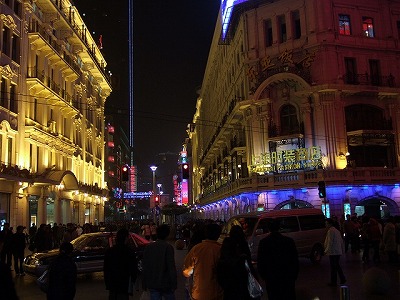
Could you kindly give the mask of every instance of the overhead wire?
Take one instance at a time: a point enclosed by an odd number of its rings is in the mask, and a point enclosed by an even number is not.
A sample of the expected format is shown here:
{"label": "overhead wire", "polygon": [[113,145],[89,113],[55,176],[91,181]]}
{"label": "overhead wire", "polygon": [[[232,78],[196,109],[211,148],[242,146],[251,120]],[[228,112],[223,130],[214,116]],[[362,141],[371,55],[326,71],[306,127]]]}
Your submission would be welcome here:
{"label": "overhead wire", "polygon": [[[160,112],[135,110],[135,119],[148,119],[162,121],[185,124],[186,125],[193,124],[191,117],[183,118],[179,115],[173,115]],[[68,103],[63,99],[59,99],[59,103],[64,101],[64,104],[56,104],[38,103],[38,105],[46,105],[52,107],[64,107],[67,105],[71,106],[83,114],[88,111],[94,112],[99,108],[94,105],[87,105],[84,101],[79,101],[80,107],[78,108]],[[221,127],[220,122],[212,120],[197,118],[195,125],[207,127],[218,128],[227,130],[231,130],[237,128],[237,125],[225,124]],[[117,107],[108,107],[112,111],[105,112],[105,115],[116,115],[129,117],[129,108]],[[250,129],[243,125],[245,132],[263,133],[261,127],[254,126]],[[15,95],[19,95],[23,97],[31,97],[34,99],[49,100],[49,97],[29,95],[27,94],[18,93]],[[318,135],[314,134],[305,137],[312,137],[325,140],[329,137],[325,135]],[[33,104],[32,101],[21,99],[14,99],[14,101],[23,102],[29,104]],[[8,91],[2,94],[10,94]],[[107,111],[107,106],[103,108]],[[341,139],[340,137],[335,139]],[[347,140],[344,137],[343,140]]]}

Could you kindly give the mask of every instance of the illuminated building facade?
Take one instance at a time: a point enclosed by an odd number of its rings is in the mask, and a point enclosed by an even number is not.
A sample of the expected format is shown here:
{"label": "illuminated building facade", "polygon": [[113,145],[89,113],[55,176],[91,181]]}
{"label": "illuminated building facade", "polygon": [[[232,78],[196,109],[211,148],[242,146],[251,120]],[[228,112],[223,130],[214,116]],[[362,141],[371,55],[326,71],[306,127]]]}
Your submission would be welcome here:
{"label": "illuminated building facade", "polygon": [[31,223],[96,223],[104,220],[104,203],[108,195],[104,178],[105,144],[105,133],[104,108],[105,102],[111,91],[110,78],[105,69],[106,63],[100,51],[73,4],[67,0],[9,0],[0,2],[1,51],[0,118],[0,151],[1,155],[0,184],[0,223],[10,222],[11,226],[22,225],[27,226]]}
{"label": "illuminated building facade", "polygon": [[[382,218],[400,213],[400,99],[400,70],[398,61],[400,32],[400,1],[351,0],[347,1],[259,0],[237,1],[223,0],[212,43],[194,118],[188,132],[191,143],[193,171],[192,176],[193,202],[199,207],[203,217],[226,220],[231,216],[243,212],[301,207],[314,207],[322,209],[327,216],[354,213]],[[320,198],[319,184],[326,187],[326,197]]]}

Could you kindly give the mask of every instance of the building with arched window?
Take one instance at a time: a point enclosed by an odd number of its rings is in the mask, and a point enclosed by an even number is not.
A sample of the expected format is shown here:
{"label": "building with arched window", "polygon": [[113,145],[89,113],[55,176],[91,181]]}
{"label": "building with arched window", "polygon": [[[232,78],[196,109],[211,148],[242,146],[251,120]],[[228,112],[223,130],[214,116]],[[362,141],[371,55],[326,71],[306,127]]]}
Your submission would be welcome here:
{"label": "building with arched window", "polygon": [[398,59],[400,36],[400,3],[392,1],[351,0],[344,2],[336,0],[324,1],[277,0],[242,0],[238,1],[221,1],[221,11],[218,18],[193,121],[188,130],[191,153],[193,200],[203,217],[225,220],[234,214],[259,210],[285,209],[299,207],[314,207],[322,209],[326,215],[365,214],[379,218],[400,214],[400,81],[400,71]]}
{"label": "building with arched window", "polygon": [[7,221],[13,226],[22,225],[27,226],[31,223],[96,223],[104,220],[104,202],[108,194],[104,178],[104,108],[105,102],[111,91],[110,79],[105,68],[106,62],[78,12],[70,0],[10,0],[1,2],[0,27],[0,72],[1,76],[0,97],[0,225]]}

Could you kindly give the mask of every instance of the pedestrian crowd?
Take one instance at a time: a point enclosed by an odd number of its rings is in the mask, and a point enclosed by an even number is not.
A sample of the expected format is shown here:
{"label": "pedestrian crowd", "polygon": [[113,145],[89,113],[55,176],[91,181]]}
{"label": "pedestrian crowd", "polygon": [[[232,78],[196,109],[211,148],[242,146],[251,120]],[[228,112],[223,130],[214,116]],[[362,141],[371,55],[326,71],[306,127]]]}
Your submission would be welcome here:
{"label": "pedestrian crowd", "polygon": [[[16,275],[24,275],[23,264],[25,248],[27,245],[31,251],[43,251],[60,247],[60,255],[49,267],[49,275],[50,285],[47,299],[73,299],[75,294],[76,274],[76,267],[70,256],[72,249],[71,241],[83,233],[99,231],[117,231],[116,245],[106,251],[104,263],[104,278],[106,288],[109,292],[109,299],[127,299],[138,287],[136,282],[139,277],[143,289],[150,299],[160,299],[174,300],[177,287],[177,273],[173,246],[167,238],[184,240],[187,250],[183,265],[182,274],[186,278],[185,295],[187,300],[212,300],[261,299],[261,295],[253,283],[263,281],[269,300],[296,299],[295,286],[299,270],[299,264],[297,250],[293,239],[279,233],[280,225],[278,221],[271,222],[268,226],[270,233],[258,243],[258,264],[253,265],[246,236],[245,229],[242,224],[232,226],[228,236],[220,243],[219,239],[223,223],[210,220],[199,220],[176,226],[172,235],[170,226],[165,224],[158,226],[150,221],[116,222],[95,226],[88,224],[81,226],[69,223],[65,225],[59,224],[50,225],[42,224],[37,229],[34,223],[28,230],[22,226],[17,226],[15,233],[9,223],[5,223],[0,233],[0,267],[6,271],[3,275],[11,274],[12,262]],[[374,218],[366,216],[347,215],[340,220],[334,216],[325,220],[327,229],[324,247],[330,263],[329,285],[335,286],[346,283],[346,277],[341,267],[340,258],[349,250],[353,253],[362,253],[362,261],[367,264],[371,258],[377,263],[384,259],[393,264],[399,262],[400,238],[400,217],[389,217],[384,223]],[[144,250],[142,263],[140,267],[137,258],[127,244],[129,232],[138,233],[151,242]],[[68,288],[68,297],[60,298],[60,292]],[[11,296],[15,294],[11,287],[8,291]],[[67,277],[60,281],[61,274]],[[3,282],[10,280],[4,277]]]}
{"label": "pedestrian crowd", "polygon": [[337,218],[333,218],[335,225],[343,237],[344,241],[344,253],[346,253],[350,250],[352,254],[362,253],[362,261],[366,263],[370,262],[372,256],[372,261],[376,263],[380,262],[383,256],[387,257],[388,263],[396,263],[399,261],[400,247],[400,216],[390,216],[384,221],[365,215],[359,217],[355,214],[351,215],[347,213],[346,217],[339,220]]}

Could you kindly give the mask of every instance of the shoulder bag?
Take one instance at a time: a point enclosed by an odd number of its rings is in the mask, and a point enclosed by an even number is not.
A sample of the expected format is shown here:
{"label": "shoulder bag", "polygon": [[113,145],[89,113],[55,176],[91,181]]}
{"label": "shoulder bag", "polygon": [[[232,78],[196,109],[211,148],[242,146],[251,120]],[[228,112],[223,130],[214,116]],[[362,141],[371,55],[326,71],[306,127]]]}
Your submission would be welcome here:
{"label": "shoulder bag", "polygon": [[245,265],[248,275],[248,291],[251,298],[260,298],[263,294],[263,289],[262,287],[256,279],[251,272],[250,268],[248,264],[247,260],[245,260]]}

